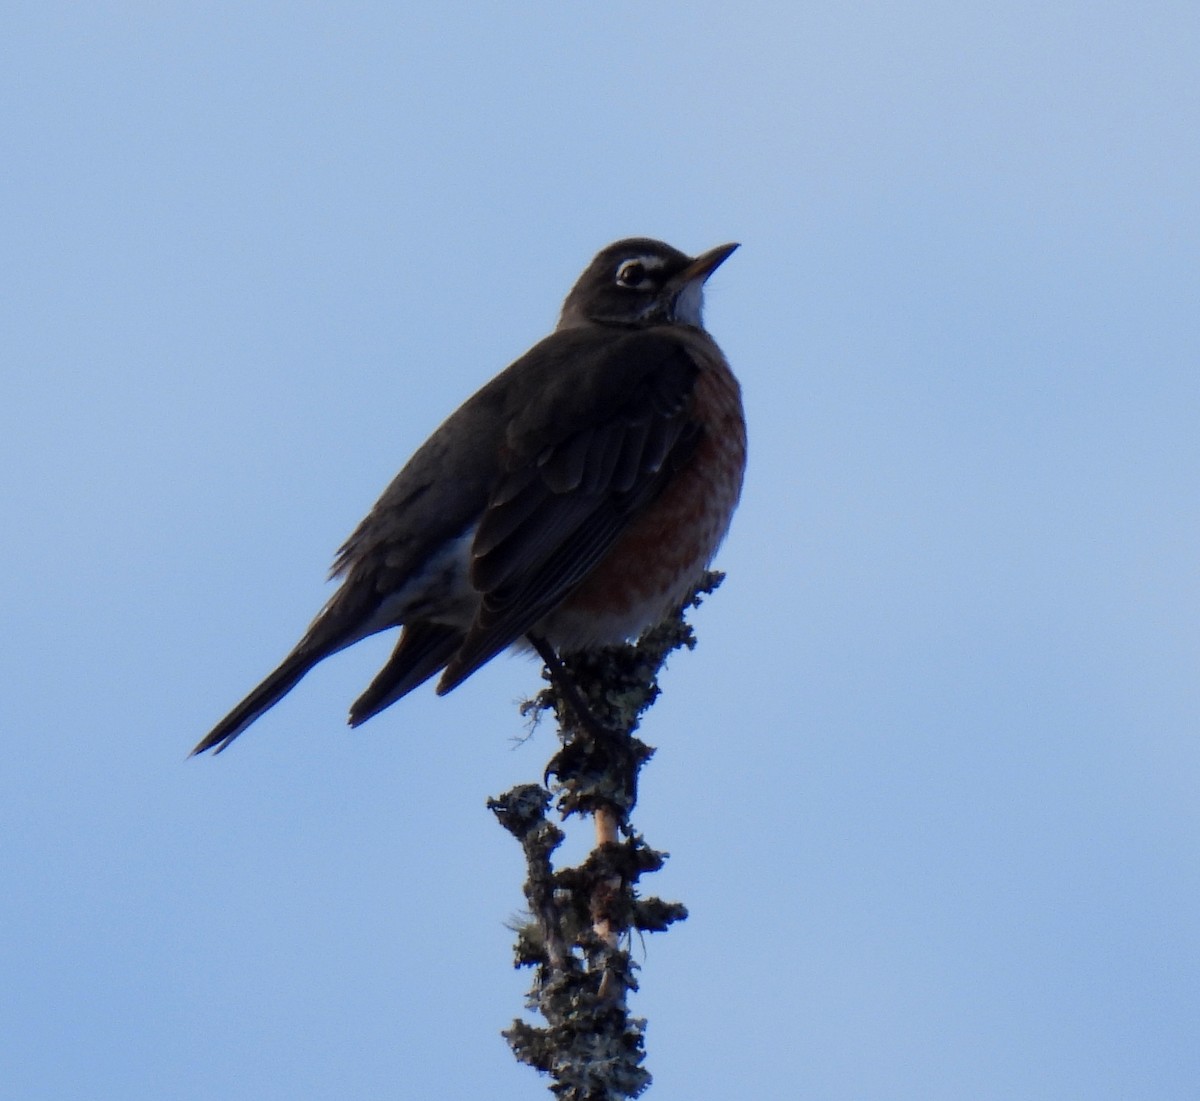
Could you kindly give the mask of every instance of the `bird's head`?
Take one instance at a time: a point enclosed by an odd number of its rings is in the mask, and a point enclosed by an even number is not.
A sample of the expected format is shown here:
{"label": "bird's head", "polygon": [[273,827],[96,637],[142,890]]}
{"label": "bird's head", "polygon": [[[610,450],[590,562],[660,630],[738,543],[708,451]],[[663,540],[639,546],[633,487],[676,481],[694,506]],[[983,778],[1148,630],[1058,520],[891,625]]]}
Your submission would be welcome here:
{"label": "bird's head", "polygon": [[630,326],[676,323],[702,327],[703,286],[710,274],[739,246],[735,243],[719,246],[696,257],[691,257],[660,241],[647,238],[631,238],[614,243],[600,251],[579,278],[565,300],[558,327],[562,329],[590,322]]}

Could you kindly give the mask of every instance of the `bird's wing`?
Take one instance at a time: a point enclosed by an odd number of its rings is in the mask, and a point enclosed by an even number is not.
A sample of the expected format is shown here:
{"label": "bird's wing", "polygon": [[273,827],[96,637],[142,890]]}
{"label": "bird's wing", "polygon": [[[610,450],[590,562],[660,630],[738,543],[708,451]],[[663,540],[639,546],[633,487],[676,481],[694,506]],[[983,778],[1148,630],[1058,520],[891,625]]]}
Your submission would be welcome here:
{"label": "bird's wing", "polygon": [[502,472],[491,492],[473,543],[472,582],[483,598],[476,619],[438,686],[446,692],[526,633],[588,575],[627,528],[632,518],[659,494],[673,471],[692,454],[700,429],[690,416],[691,398],[699,368],[682,340],[662,331],[633,330],[615,339],[610,329],[602,334],[580,333],[571,356],[558,357],[558,373],[520,409],[512,410],[503,455]]}

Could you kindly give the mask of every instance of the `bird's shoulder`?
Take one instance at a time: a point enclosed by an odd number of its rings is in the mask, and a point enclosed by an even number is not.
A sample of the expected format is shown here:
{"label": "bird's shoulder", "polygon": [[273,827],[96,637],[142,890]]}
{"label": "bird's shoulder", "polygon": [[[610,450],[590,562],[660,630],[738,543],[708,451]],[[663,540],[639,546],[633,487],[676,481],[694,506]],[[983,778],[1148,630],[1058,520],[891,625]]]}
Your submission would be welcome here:
{"label": "bird's shoulder", "polygon": [[611,422],[659,416],[674,416],[688,400],[701,367],[697,336],[707,341],[706,335],[671,325],[636,328],[593,324],[560,330],[543,339],[505,372],[511,379],[498,378],[504,393],[505,448],[510,464],[534,459],[546,449],[576,434]]}

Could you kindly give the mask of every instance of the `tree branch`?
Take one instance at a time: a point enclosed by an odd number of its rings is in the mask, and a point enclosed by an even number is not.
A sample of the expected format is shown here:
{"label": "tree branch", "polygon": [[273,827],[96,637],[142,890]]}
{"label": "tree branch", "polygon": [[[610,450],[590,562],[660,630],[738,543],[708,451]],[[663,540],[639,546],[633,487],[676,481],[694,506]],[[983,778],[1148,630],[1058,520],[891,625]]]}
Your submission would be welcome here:
{"label": "tree branch", "polygon": [[[522,707],[522,713],[536,717],[551,710],[556,716],[561,747],[548,764],[542,784],[521,785],[488,803],[502,825],[520,841],[526,856],[528,920],[516,927],[515,964],[533,968],[535,975],[526,1005],[546,1021],[541,1027],[519,1019],[504,1033],[518,1059],[551,1076],[550,1091],[562,1101],[613,1101],[640,1096],[652,1081],[643,1065],[645,1021],[628,1014],[628,994],[637,989],[636,965],[628,951],[633,932],[659,932],[688,915],[683,904],[638,896],[640,876],[661,869],[668,854],[652,850],[631,826],[639,771],[655,751],[634,735],[641,717],[659,695],[657,677],[669,654],[682,647],[695,648],[695,637],[683,614],[717,588],[724,575],[706,572],[688,602],[675,615],[645,633],[637,643],[572,655],[559,661],[541,646],[548,686]],[[565,835],[546,815],[553,801],[561,818],[591,813],[596,827],[596,847],[580,866],[555,870],[552,857]]]}

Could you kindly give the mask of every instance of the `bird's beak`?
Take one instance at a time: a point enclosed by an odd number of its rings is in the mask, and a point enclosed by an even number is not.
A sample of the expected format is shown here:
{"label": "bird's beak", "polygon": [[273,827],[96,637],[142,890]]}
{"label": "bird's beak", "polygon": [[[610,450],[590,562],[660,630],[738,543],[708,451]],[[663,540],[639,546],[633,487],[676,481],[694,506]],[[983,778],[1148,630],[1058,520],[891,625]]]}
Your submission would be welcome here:
{"label": "bird's beak", "polygon": [[696,258],[676,276],[674,282],[681,286],[696,282],[702,283],[739,247],[739,243],[729,243],[717,247],[705,252]]}

